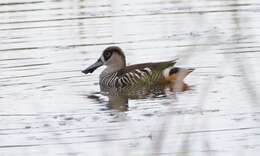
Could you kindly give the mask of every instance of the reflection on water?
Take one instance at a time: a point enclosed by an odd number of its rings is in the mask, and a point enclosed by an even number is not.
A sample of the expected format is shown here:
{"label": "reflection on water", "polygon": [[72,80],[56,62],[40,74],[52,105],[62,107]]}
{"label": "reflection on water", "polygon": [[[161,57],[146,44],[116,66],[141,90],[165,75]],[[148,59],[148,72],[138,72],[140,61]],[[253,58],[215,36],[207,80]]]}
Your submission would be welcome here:
{"label": "reflection on water", "polygon": [[162,98],[167,96],[167,92],[173,93],[169,96],[173,96],[174,93],[179,92],[183,92],[188,90],[191,88],[187,84],[182,81],[179,81],[174,83],[165,85],[159,85],[149,86],[144,86],[128,88],[102,88],[101,86],[101,91],[88,96],[87,95],[88,98],[96,100],[97,102],[104,103],[104,101],[100,100],[100,95],[106,96],[108,99],[107,105],[108,109],[113,109],[124,112],[124,111],[128,111],[128,101],[132,99],[140,99],[151,98],[149,99],[156,98]]}
{"label": "reflection on water", "polygon": [[[259,125],[260,121],[259,94],[260,22],[260,4],[258,0],[199,0],[182,1],[170,0],[124,0],[118,1],[98,0],[80,0],[76,1],[58,0],[6,0],[0,2],[0,126],[0,155],[9,156],[40,156],[44,155],[63,156],[91,156],[110,155],[120,156],[125,155],[190,155],[194,156],[211,155],[242,155],[259,156]],[[183,67],[193,67],[197,69],[184,80],[192,88],[180,93],[177,88],[160,88],[127,92],[99,91],[98,77],[101,69],[91,75],[84,76],[80,71],[97,59],[104,48],[113,45],[119,46],[125,50],[128,64],[165,61],[176,58],[180,58],[177,65]]]}

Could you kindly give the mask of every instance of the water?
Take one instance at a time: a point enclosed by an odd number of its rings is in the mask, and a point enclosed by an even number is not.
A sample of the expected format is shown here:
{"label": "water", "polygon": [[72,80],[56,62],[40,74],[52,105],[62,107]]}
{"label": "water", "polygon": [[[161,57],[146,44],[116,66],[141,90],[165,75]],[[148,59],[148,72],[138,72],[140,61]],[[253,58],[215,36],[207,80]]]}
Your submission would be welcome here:
{"label": "water", "polygon": [[[260,149],[260,118],[259,97],[260,85],[259,81],[260,49],[259,45],[260,25],[260,3],[256,0],[223,0],[206,1],[150,0],[112,1],[80,0],[76,1],[54,0],[8,0],[0,2],[0,86],[1,90],[0,99],[0,156],[38,155],[69,156],[104,155],[199,155],[251,155],[259,155]],[[178,67],[195,67],[197,69],[184,80],[192,88],[184,92],[174,93],[167,90],[164,95],[151,95],[138,99],[124,99],[120,102],[111,104],[108,97],[99,92],[98,75],[103,69],[99,69],[90,75],[83,75],[80,71],[97,60],[104,48],[111,45],[118,45],[126,52],[128,65],[150,61],[162,61],[179,57]]]}

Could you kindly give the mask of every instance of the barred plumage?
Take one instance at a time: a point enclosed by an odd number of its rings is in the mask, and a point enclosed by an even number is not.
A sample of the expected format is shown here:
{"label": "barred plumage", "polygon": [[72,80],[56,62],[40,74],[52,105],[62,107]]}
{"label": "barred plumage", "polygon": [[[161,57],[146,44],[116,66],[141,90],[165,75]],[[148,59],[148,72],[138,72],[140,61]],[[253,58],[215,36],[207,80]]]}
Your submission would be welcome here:
{"label": "barred plumage", "polygon": [[179,68],[174,67],[176,60],[154,63],[148,63],[126,66],[125,55],[119,47],[112,46],[107,48],[103,52],[102,56],[97,60],[98,61],[83,71],[82,72],[86,74],[88,73],[92,73],[94,70],[103,65],[106,65],[107,67],[100,75],[100,85],[107,87],[114,87],[119,88],[131,86],[139,84],[146,84],[150,85],[160,83],[170,82],[179,78],[175,78],[180,74],[178,73],[184,72],[184,78],[182,75],[181,79],[184,79],[189,73],[193,71],[193,69],[189,69]]}
{"label": "barred plumage", "polygon": [[116,72],[109,74],[106,75],[100,78],[100,84],[103,85],[110,87],[122,87],[129,86],[139,83],[137,82],[142,82],[147,80],[149,79],[155,81],[160,79],[160,74],[153,73],[151,69],[147,67],[143,69],[136,69],[132,71],[124,73]]}

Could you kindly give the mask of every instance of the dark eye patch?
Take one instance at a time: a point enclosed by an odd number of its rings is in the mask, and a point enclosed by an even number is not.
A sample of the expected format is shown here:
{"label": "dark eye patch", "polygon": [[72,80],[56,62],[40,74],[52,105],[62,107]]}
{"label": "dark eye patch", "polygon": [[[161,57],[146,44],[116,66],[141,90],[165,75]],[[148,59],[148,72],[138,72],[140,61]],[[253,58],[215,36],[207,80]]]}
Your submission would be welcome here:
{"label": "dark eye patch", "polygon": [[103,54],[103,56],[106,62],[112,55],[112,52],[110,51],[105,51]]}

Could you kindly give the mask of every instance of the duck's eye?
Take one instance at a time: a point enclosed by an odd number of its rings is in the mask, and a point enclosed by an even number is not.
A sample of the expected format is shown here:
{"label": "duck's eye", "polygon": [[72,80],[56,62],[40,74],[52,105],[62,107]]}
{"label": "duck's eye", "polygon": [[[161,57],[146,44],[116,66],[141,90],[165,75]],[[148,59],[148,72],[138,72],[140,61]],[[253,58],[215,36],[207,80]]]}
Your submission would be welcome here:
{"label": "duck's eye", "polygon": [[103,55],[105,60],[107,60],[111,57],[112,53],[109,51],[105,52]]}
{"label": "duck's eye", "polygon": [[104,56],[109,57],[111,54],[111,52],[108,52],[104,53]]}

